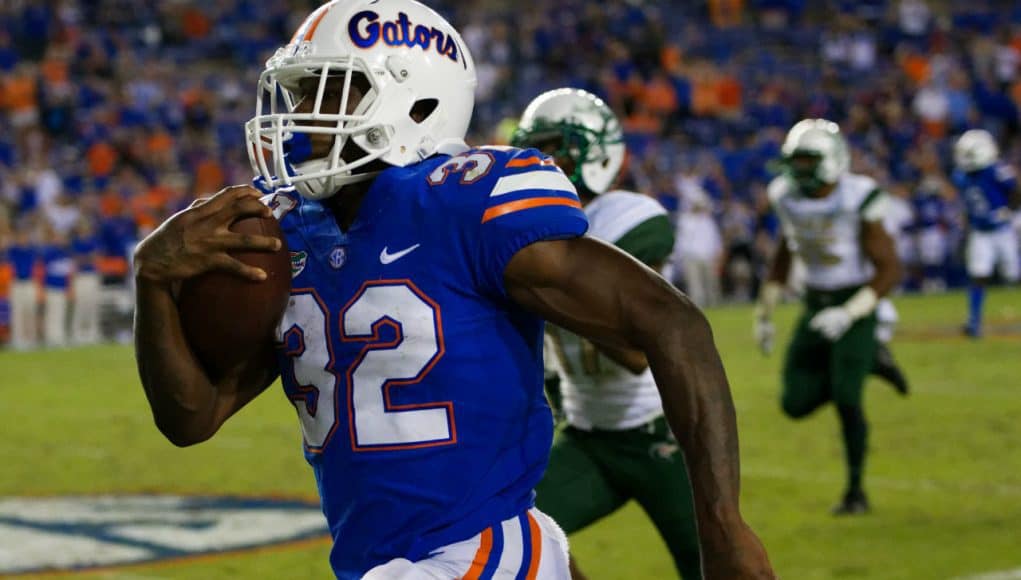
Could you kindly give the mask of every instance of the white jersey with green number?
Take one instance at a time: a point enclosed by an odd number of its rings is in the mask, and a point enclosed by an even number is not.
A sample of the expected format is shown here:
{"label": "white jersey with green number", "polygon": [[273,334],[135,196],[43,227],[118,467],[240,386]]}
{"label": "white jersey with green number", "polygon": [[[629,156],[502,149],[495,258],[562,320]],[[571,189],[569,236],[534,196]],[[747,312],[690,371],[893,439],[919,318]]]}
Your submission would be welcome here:
{"label": "white jersey with green number", "polygon": [[824,198],[814,198],[801,195],[795,182],[787,176],[778,176],[768,186],[769,198],[779,217],[785,239],[792,254],[800,258],[805,267],[805,287],[821,290],[833,290],[865,284],[874,276],[874,267],[865,254],[861,242],[861,226],[863,221],[870,222],[883,220],[888,200],[887,196],[871,177],[847,173],[840,180],[832,192]]}
{"label": "white jersey with green number", "polygon": [[[560,372],[563,407],[568,423],[581,429],[625,430],[644,424],[662,414],[662,403],[650,370],[636,375],[597,351],[592,344],[564,330],[551,325],[548,329],[551,348]],[[597,197],[584,208],[590,223],[588,235],[615,245],[647,264],[660,264],[672,253],[673,231],[665,210],[657,201],[645,195],[623,191],[611,191]]]}

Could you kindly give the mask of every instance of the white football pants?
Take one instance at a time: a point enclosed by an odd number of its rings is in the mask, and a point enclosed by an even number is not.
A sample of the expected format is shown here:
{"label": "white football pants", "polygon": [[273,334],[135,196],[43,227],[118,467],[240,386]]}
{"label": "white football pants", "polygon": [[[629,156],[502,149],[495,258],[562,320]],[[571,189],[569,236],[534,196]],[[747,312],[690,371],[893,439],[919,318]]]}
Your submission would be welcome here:
{"label": "white football pants", "polygon": [[545,580],[570,580],[568,561],[568,545],[566,535],[553,520],[535,508],[520,515],[503,521],[500,525],[491,527],[469,539],[442,547],[434,551],[434,556],[415,562],[399,558],[376,567],[363,576],[363,580],[448,580],[453,579],[476,580],[484,573],[495,580],[512,580],[517,577]]}

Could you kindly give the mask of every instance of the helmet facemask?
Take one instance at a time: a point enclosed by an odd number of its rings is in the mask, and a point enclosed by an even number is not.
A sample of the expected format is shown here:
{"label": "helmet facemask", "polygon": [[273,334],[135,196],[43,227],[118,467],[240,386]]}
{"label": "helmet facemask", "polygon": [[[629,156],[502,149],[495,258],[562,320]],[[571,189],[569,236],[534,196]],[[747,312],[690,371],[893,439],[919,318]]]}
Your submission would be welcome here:
{"label": "helmet facemask", "polygon": [[[300,63],[267,68],[260,77],[257,104],[258,115],[246,123],[249,144],[248,151],[253,168],[260,176],[260,186],[268,190],[292,186],[307,198],[320,199],[332,195],[343,186],[371,179],[380,172],[375,162],[387,154],[389,136],[385,126],[369,122],[379,104],[380,87],[376,75],[371,74],[363,59],[356,58],[330,59],[317,64],[307,59]],[[325,110],[326,96],[340,84],[340,106],[335,110]],[[321,142],[323,135],[333,138],[328,154],[312,157],[317,141]],[[315,98],[309,112],[297,112],[303,98]],[[353,85],[357,85],[362,96],[355,106],[351,107]],[[314,93],[302,91],[309,81],[317,83]],[[365,148],[360,145],[367,142],[377,147]]]}
{"label": "helmet facemask", "polygon": [[783,172],[794,181],[803,195],[812,195],[828,184],[820,176],[820,169],[824,156],[816,152],[797,151],[792,154],[784,157],[782,161]]}

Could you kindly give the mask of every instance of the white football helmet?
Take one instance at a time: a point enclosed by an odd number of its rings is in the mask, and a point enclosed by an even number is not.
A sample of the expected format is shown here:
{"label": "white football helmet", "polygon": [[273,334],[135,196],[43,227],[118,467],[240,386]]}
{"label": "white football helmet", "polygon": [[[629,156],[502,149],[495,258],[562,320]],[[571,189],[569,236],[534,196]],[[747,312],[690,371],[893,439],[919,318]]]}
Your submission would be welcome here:
{"label": "white football helmet", "polygon": [[992,166],[997,160],[999,156],[998,147],[994,138],[988,131],[980,129],[972,129],[963,133],[954,145],[953,153],[955,166],[965,172],[977,171]]}
{"label": "white football helmet", "polygon": [[[849,170],[850,156],[847,144],[837,124],[824,119],[804,119],[793,126],[787,135],[781,149],[787,172],[807,190],[814,190],[823,185],[834,184]],[[791,159],[797,155],[817,156],[818,162],[806,170],[793,164]]]}
{"label": "white football helmet", "polygon": [[580,89],[562,88],[542,93],[528,105],[511,140],[512,144],[519,147],[535,146],[552,139],[562,139],[557,156],[564,155],[575,161],[575,172],[568,177],[577,185],[581,185],[594,194],[604,193],[613,183],[621,169],[625,153],[621,125],[612,111],[599,97]]}
{"label": "white football helmet", "polygon": [[[245,126],[250,161],[262,188],[269,189],[292,186],[305,197],[319,199],[331,196],[344,185],[370,179],[377,174],[364,168],[376,160],[395,166],[405,166],[427,158],[446,143],[463,142],[473,112],[476,72],[473,60],[459,33],[440,15],[415,0],[332,0],[308,15],[289,43],[268,60],[259,81],[256,114]],[[327,79],[343,79],[340,111],[321,111]],[[312,113],[294,112],[301,98],[299,82],[310,78],[318,81]],[[368,80],[369,90],[351,113],[347,114],[352,75],[361,72]],[[332,135],[332,148],[326,157],[311,159],[311,134]],[[344,161],[340,154],[350,140],[364,153],[358,159]],[[426,117],[417,121],[409,114],[415,106]]]}

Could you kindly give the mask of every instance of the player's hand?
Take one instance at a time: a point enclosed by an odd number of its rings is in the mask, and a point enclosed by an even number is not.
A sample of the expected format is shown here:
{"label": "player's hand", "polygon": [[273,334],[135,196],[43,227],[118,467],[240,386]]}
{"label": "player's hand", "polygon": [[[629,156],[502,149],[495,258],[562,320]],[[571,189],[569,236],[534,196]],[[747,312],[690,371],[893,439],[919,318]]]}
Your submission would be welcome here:
{"label": "player's hand", "polygon": [[703,577],[707,580],[775,580],[777,576],[773,570],[764,547],[754,532],[742,521],[734,530],[728,531],[726,541],[717,548],[710,546],[703,546]]}
{"label": "player's hand", "polygon": [[756,316],[754,322],[754,326],[753,331],[756,342],[762,354],[766,356],[770,355],[773,349],[775,333],[775,327],[771,319],[767,317],[762,317]]}
{"label": "player's hand", "polygon": [[836,341],[845,334],[854,322],[853,316],[847,309],[842,306],[836,306],[823,309],[814,316],[809,323],[810,328],[815,330],[831,341]]}
{"label": "player's hand", "polygon": [[267,274],[261,269],[249,266],[229,255],[228,251],[277,251],[282,241],[273,237],[234,233],[229,230],[230,225],[238,219],[251,216],[270,217],[273,211],[259,201],[260,193],[249,185],[227,187],[211,197],[197,200],[187,208],[172,216],[138,244],[133,257],[136,277],[161,284],[169,284],[212,270],[223,270],[254,280],[264,280]]}

